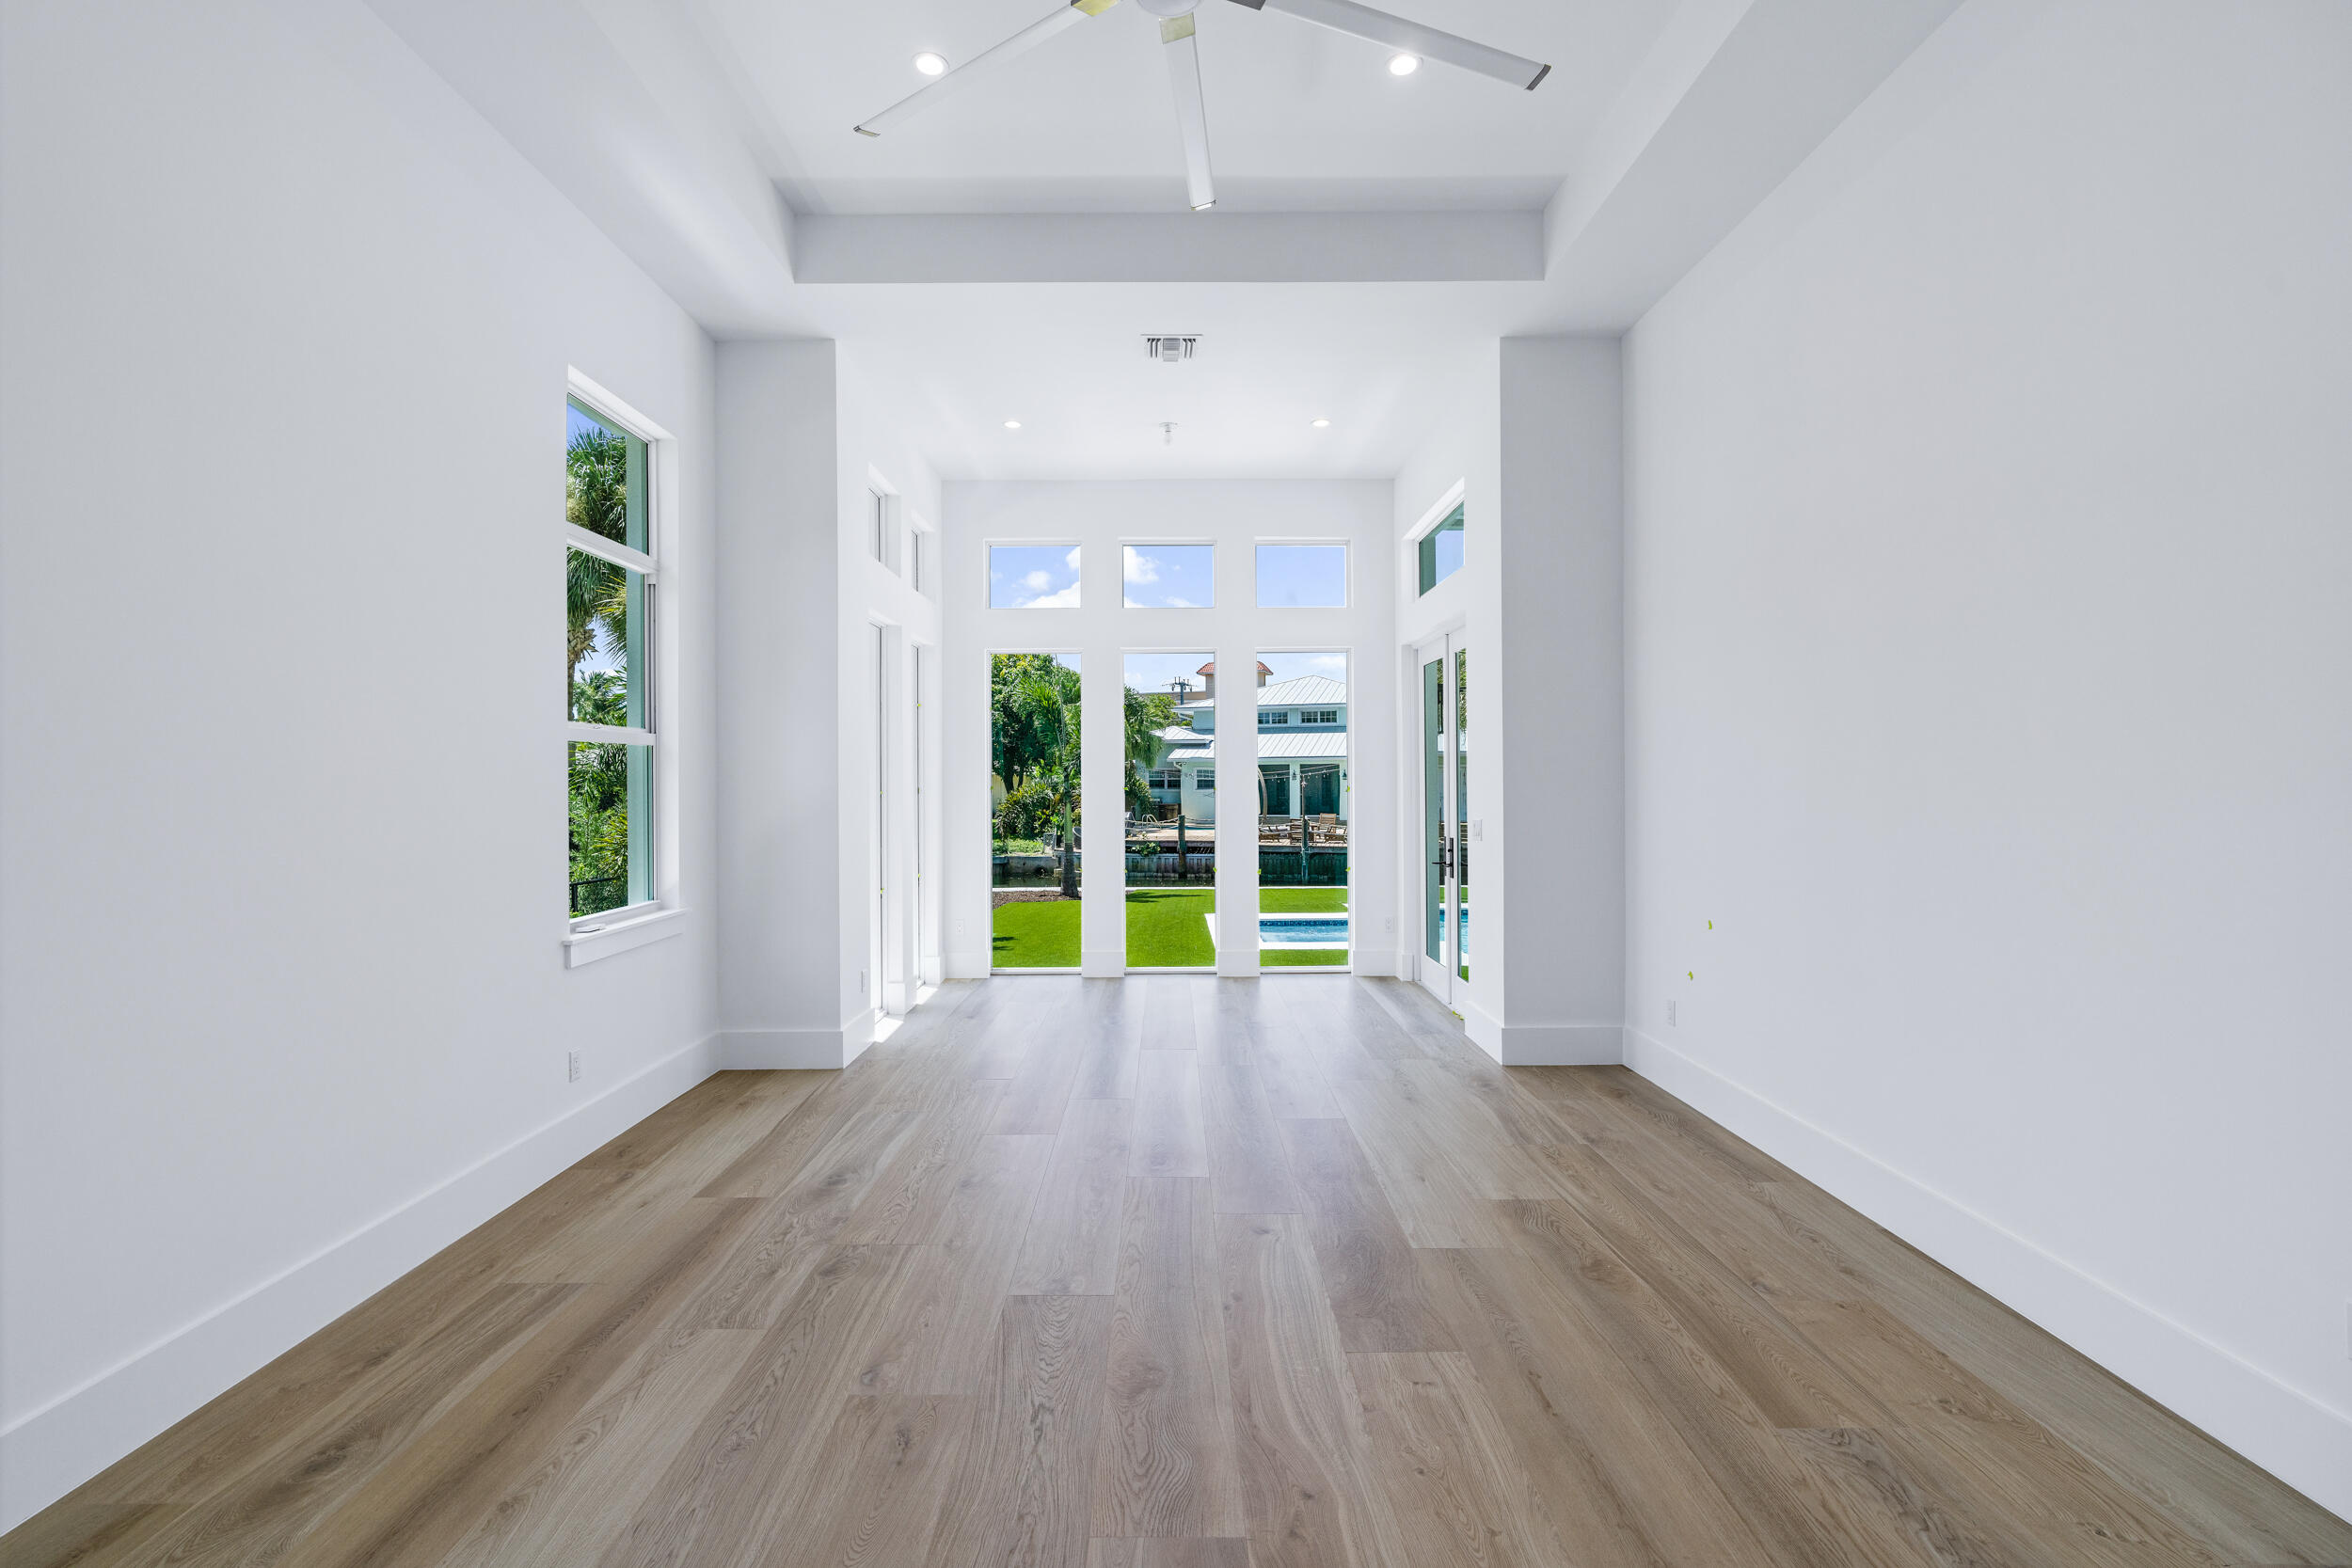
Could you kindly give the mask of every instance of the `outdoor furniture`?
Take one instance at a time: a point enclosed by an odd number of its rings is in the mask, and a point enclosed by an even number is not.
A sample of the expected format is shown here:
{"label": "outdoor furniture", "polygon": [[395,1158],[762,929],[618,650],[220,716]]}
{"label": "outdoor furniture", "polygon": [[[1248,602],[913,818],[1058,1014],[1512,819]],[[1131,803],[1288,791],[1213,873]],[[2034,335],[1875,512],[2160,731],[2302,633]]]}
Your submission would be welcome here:
{"label": "outdoor furniture", "polygon": [[1311,841],[1318,841],[1327,844],[1343,844],[1346,841],[1344,826],[1337,814],[1321,814],[1311,819]]}

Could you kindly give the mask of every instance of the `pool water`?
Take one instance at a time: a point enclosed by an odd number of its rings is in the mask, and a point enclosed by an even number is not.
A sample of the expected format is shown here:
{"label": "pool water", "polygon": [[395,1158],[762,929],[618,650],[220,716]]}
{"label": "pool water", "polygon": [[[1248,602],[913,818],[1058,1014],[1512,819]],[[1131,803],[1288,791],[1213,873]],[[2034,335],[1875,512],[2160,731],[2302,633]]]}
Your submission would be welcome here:
{"label": "pool water", "polygon": [[1261,947],[1336,948],[1347,946],[1349,923],[1345,914],[1326,915],[1262,915],[1259,924]]}

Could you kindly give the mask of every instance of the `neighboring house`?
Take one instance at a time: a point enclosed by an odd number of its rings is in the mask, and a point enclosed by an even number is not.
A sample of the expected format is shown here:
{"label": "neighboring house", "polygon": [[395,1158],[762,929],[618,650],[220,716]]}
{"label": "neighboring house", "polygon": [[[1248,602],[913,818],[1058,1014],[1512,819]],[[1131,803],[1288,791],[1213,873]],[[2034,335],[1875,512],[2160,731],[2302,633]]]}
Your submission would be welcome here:
{"label": "neighboring house", "polygon": [[1270,669],[1258,664],[1258,729],[1254,774],[1235,768],[1231,755],[1220,760],[1216,731],[1215,664],[1200,667],[1201,694],[1179,696],[1178,715],[1190,722],[1161,731],[1162,751],[1145,778],[1152,798],[1164,816],[1173,816],[1180,805],[1186,821],[1207,824],[1216,822],[1221,760],[1225,794],[1238,786],[1249,791],[1243,808],[1248,816],[1350,816],[1346,777],[1346,684],[1318,675],[1270,683]]}

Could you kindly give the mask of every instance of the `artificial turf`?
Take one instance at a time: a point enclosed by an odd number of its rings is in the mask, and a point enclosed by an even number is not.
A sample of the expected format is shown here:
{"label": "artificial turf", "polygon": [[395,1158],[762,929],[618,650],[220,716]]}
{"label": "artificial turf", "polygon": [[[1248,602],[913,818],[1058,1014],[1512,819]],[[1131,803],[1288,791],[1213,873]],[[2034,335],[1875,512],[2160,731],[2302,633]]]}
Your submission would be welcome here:
{"label": "artificial turf", "polygon": [[1081,901],[1064,899],[1045,901],[1014,901],[997,907],[993,912],[993,967],[1007,969],[1036,968],[1079,968],[1081,961]]}
{"label": "artificial turf", "polygon": [[[1215,911],[1215,892],[1209,888],[1140,888],[1126,891],[1127,963],[1137,968],[1213,968],[1216,953],[1205,917]],[[1073,900],[1009,902],[993,911],[992,964],[998,969],[1078,968],[1081,962],[1081,901]],[[1344,913],[1348,890],[1343,887],[1275,887],[1260,889],[1260,908],[1265,913]],[[1348,949],[1263,949],[1260,962],[1266,967],[1343,967],[1349,960]]]}
{"label": "artificial turf", "polygon": [[1214,888],[1131,888],[1126,895],[1127,962],[1132,968],[1214,968],[1216,951],[1205,917],[1215,911]]}

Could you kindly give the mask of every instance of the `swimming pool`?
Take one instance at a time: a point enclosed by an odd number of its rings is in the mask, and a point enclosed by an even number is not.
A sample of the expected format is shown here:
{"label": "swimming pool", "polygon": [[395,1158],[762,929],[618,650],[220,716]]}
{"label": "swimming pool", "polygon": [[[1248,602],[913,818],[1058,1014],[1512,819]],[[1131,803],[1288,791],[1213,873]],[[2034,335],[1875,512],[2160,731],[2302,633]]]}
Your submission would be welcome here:
{"label": "swimming pool", "polygon": [[1335,948],[1348,945],[1348,920],[1344,914],[1318,915],[1262,915],[1259,924],[1261,947]]}
{"label": "swimming pool", "polygon": [[[1282,914],[1262,915],[1259,922],[1259,944],[1262,949],[1343,949],[1349,945],[1349,920],[1344,913],[1321,914]],[[1214,943],[1217,933],[1214,913],[1204,915]]]}

